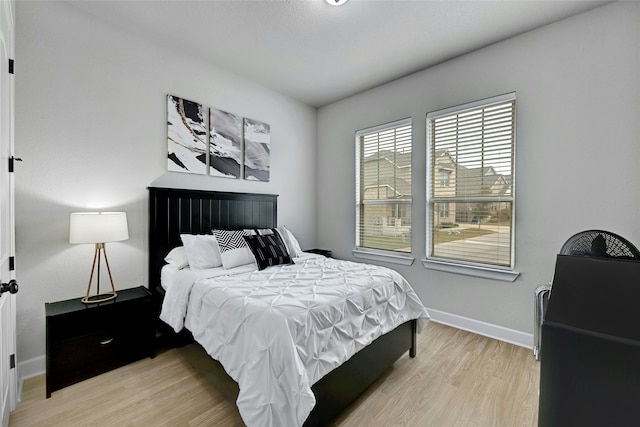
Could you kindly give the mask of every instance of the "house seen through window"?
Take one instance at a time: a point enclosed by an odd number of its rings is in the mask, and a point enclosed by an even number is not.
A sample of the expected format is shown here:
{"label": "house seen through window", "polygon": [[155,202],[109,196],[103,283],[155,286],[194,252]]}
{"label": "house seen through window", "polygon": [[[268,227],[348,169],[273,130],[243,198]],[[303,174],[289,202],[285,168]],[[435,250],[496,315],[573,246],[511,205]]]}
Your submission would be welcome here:
{"label": "house seen through window", "polygon": [[356,132],[356,157],[357,161],[356,174],[356,248],[411,253],[411,172],[412,138],[411,119],[399,121]]}
{"label": "house seen through window", "polygon": [[428,209],[427,218],[427,258],[448,262],[477,264],[513,268],[513,241],[515,114],[515,93],[427,114],[428,177],[427,196]]}

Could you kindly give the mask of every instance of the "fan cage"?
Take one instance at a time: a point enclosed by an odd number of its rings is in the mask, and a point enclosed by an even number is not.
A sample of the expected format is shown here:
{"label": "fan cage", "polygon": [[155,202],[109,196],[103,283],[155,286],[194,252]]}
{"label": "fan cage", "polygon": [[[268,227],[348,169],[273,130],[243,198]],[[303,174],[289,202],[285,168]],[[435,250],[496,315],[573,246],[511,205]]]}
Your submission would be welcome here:
{"label": "fan cage", "polygon": [[568,239],[562,247],[560,251],[560,255],[583,256],[636,260],[640,260],[640,252],[634,245],[624,238],[614,233],[600,230],[588,230],[576,234]]}

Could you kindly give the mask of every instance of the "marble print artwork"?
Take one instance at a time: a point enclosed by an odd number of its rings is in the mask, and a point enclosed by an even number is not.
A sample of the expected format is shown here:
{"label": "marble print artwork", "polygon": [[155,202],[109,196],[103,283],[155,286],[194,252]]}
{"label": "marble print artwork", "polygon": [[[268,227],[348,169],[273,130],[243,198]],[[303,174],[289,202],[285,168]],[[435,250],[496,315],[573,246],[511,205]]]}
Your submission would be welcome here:
{"label": "marble print artwork", "polygon": [[240,178],[242,159],[242,135],[243,129],[242,118],[234,114],[219,110],[214,108],[210,108],[209,133],[209,150],[210,155],[209,160],[209,175],[218,177]]}
{"label": "marble print artwork", "polygon": [[207,134],[205,108],[200,104],[171,95],[167,95],[168,160],[168,171],[182,172],[198,174],[206,174],[207,148],[206,138]]}
{"label": "marble print artwork", "polygon": [[248,180],[254,180],[266,182],[270,180],[270,125],[254,120],[244,118],[244,143],[245,147],[244,160],[244,178]]}

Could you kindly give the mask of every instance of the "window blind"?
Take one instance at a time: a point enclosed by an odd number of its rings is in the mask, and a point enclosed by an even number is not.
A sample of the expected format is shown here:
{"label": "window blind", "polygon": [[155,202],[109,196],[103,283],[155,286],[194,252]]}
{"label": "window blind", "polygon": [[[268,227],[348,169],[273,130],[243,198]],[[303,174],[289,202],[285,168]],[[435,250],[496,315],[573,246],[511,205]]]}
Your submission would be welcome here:
{"label": "window blind", "polygon": [[356,157],[357,161],[356,174],[356,247],[389,251],[411,252],[411,170],[412,138],[411,119],[407,119],[388,124],[356,132]]}
{"label": "window blind", "polygon": [[429,155],[427,200],[429,205],[427,247],[427,256],[433,258],[508,267],[513,267],[514,150],[515,146],[515,94],[430,114],[427,117]]}

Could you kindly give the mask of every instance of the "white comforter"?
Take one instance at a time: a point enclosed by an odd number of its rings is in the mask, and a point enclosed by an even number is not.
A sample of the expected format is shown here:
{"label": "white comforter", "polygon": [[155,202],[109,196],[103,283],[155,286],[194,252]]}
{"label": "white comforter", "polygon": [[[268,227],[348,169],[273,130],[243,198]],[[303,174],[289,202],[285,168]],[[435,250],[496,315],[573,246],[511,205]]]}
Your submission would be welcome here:
{"label": "white comforter", "polygon": [[428,313],[407,281],[397,272],[383,267],[319,257],[296,259],[298,263],[207,279],[198,279],[187,289],[168,288],[160,317],[178,331],[183,323],[211,356],[222,364],[227,372],[239,385],[238,409],[247,426],[299,426],[305,421],[316,402],[310,386],[377,338],[409,320],[418,319],[418,332],[428,322]]}

